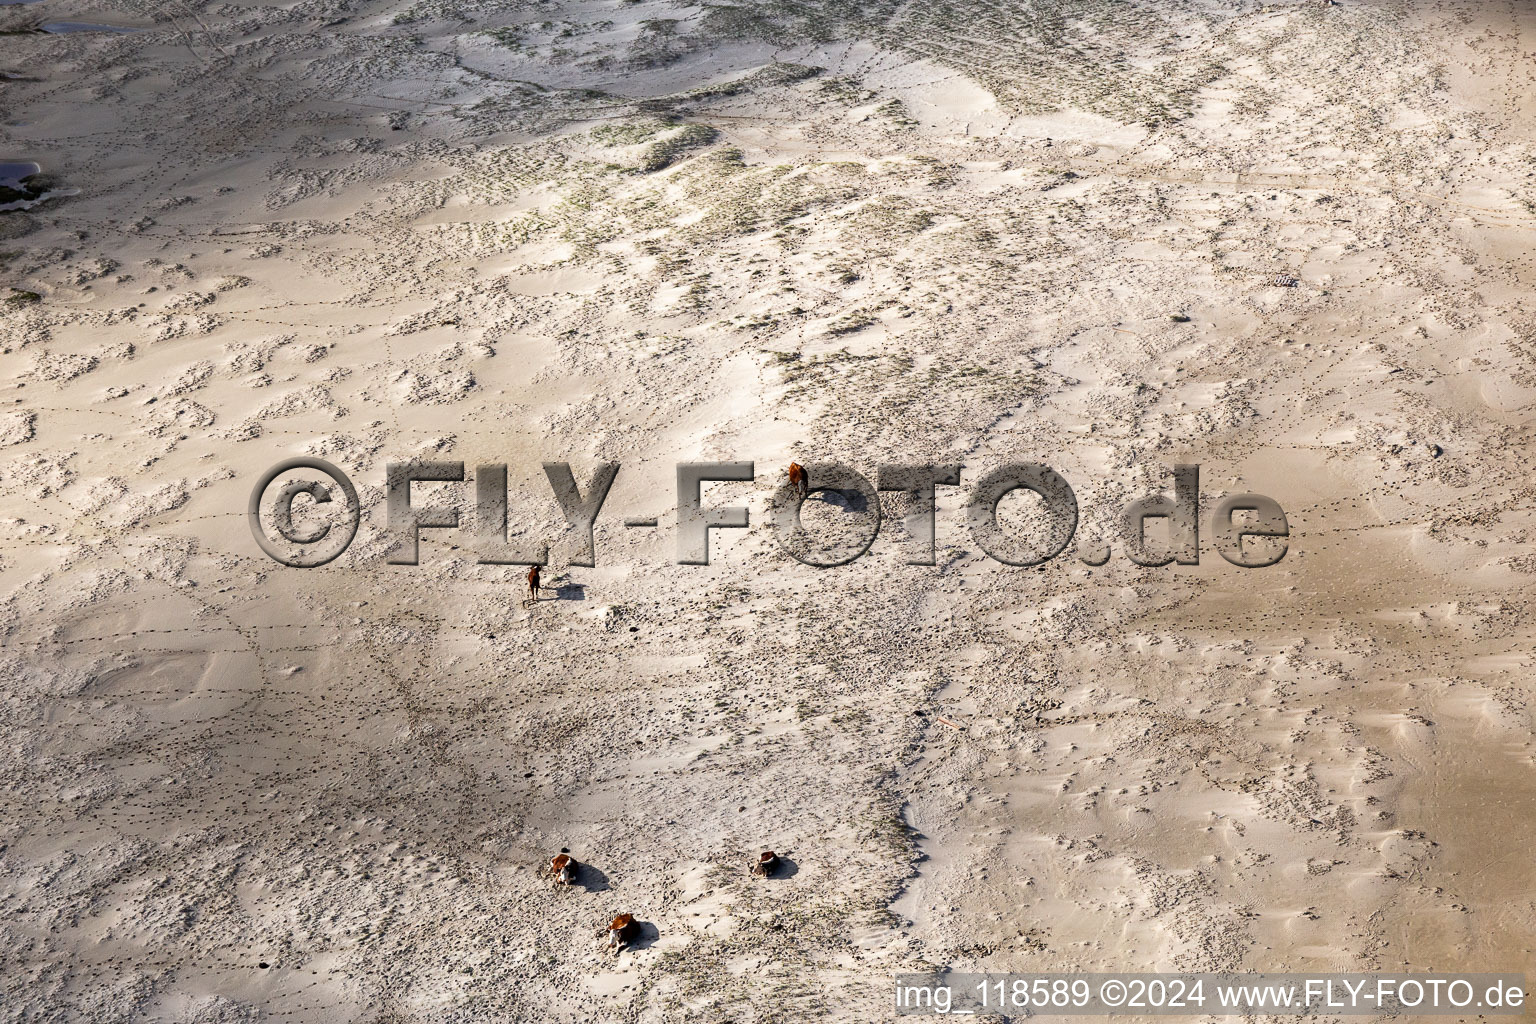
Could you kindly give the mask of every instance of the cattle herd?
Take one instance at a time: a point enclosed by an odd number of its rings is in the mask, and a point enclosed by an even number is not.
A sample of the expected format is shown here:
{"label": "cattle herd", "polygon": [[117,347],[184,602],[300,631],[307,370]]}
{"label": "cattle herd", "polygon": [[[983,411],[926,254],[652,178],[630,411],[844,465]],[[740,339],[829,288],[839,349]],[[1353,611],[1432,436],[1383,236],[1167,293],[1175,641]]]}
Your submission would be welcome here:
{"label": "cattle herd", "polygon": [[[598,929],[595,935],[600,939],[606,937],[604,952],[618,955],[635,943],[641,932],[641,925],[632,913],[619,913],[607,925]],[[556,886],[570,886],[576,882],[580,866],[569,853],[561,852],[550,859],[547,872],[548,879]],[[761,877],[772,877],[778,870],[781,864],[779,856],[773,851],[763,851],[750,868],[750,874]]]}

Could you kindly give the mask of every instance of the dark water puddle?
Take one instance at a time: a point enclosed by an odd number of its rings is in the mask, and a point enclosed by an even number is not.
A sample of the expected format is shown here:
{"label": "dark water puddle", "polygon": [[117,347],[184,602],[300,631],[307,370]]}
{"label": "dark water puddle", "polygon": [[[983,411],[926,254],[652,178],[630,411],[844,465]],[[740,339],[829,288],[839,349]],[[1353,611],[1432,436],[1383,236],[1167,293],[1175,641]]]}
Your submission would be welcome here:
{"label": "dark water puddle", "polygon": [[[41,166],[32,162],[0,162],[0,190],[17,191],[22,190],[28,180],[40,174]],[[14,198],[1,191],[0,196],[9,199]]]}
{"label": "dark water puddle", "polygon": [[140,29],[102,24],[82,22],[52,22],[42,24],[39,29],[43,32],[53,34],[65,34],[91,32],[123,34],[129,34],[141,31]]}
{"label": "dark water puddle", "polygon": [[[28,27],[8,29],[0,29],[0,36],[17,36],[41,33],[50,34],[101,33],[114,34],[131,34],[141,32],[143,28],[138,28],[98,23],[67,21],[41,23]],[[35,0],[0,0],[0,4],[33,2]]]}
{"label": "dark water puddle", "polygon": [[51,199],[79,194],[77,189],[60,189],[54,187],[54,183],[41,174],[41,166],[33,162],[19,161],[0,161],[0,213],[27,210]]}

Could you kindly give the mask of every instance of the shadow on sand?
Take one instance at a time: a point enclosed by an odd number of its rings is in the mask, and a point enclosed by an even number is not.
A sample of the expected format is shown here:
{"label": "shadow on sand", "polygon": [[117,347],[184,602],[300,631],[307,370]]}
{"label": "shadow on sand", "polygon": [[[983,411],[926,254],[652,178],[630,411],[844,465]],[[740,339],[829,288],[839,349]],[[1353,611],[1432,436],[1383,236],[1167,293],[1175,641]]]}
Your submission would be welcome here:
{"label": "shadow on sand", "polygon": [[596,893],[609,891],[611,887],[608,876],[600,869],[590,864],[579,861],[573,885],[581,887],[586,893]]}
{"label": "shadow on sand", "polygon": [[791,878],[798,874],[800,869],[797,862],[782,854],[779,858],[779,865],[769,880],[778,880]]}
{"label": "shadow on sand", "polygon": [[659,929],[655,924],[645,921],[637,921],[638,934],[632,942],[626,947],[626,951],[636,951],[648,948],[659,939]]}

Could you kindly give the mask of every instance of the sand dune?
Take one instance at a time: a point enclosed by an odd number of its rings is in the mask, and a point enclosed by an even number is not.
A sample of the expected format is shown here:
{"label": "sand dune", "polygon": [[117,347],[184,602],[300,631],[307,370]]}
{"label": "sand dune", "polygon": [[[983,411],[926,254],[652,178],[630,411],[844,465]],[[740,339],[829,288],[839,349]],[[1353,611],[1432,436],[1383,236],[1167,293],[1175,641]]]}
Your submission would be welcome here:
{"label": "sand dune", "polygon": [[[1536,795],[1525,605],[1536,564],[1524,458],[1536,387],[1529,245],[1536,224],[1529,10],[1509,3],[789,3],[688,7],[659,2],[178,4],[48,0],[0,7],[0,161],[38,163],[20,209],[0,214],[0,658],[3,668],[0,924],[5,1020],[332,1021],[885,1020],[897,970],[1520,970],[1530,956]],[[904,565],[897,495],[867,556],[823,571],[789,559],[768,529],[769,499],[791,461],[961,463],[966,486],[1008,460],[1047,462],[1075,488],[1082,522],[1072,547],[1037,570],[999,565],[966,532],[962,490],[940,488],[936,567]],[[521,567],[477,564],[468,531],[423,530],[420,566],[386,562],[384,464],[410,457],[507,465],[513,539],[552,541],[546,600],[525,607]],[[1178,463],[1201,465],[1203,528],[1220,494],[1256,490],[1282,503],[1292,531],[1287,557],[1267,570],[1229,566],[1205,538],[1199,566],[1136,567],[1116,531],[1126,502],[1169,489]],[[251,482],[294,455],[333,461],[357,483],[365,514],[355,543],[323,569],[288,569],[260,553],[244,523]],[[708,485],[709,502],[750,506],[752,529],[714,531],[709,566],[676,565],[676,462],[755,460],[755,483]],[[539,466],[622,464],[596,530],[597,566],[585,568]],[[604,959],[593,932],[620,911],[643,923],[636,948]],[[536,874],[562,848],[588,868],[569,892]],[[746,872],[761,849],[780,851],[790,869],[766,881]],[[469,505],[468,485],[418,485],[417,498]],[[31,31],[60,20],[136,28],[134,33]],[[847,513],[813,501],[811,529],[838,530]],[[1034,510],[1009,498],[1004,525],[1024,529]]]}

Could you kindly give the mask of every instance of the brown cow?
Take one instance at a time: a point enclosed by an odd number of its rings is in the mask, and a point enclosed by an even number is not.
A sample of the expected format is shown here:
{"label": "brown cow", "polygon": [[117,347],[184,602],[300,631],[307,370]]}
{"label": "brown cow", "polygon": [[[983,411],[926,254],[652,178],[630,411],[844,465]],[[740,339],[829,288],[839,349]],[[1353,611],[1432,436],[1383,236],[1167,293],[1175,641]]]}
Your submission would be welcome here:
{"label": "brown cow", "polygon": [[607,940],[605,951],[619,954],[639,937],[640,927],[633,914],[621,913],[615,917],[605,929],[598,929],[597,936],[602,937],[606,930]]}
{"label": "brown cow", "polygon": [[537,565],[532,565],[529,570],[526,577],[529,593],[529,602],[537,602],[539,599],[540,583],[540,567]]}
{"label": "brown cow", "polygon": [[570,886],[574,881],[578,864],[568,855],[563,853],[553,857],[550,862],[549,871],[550,878],[555,884]]}
{"label": "brown cow", "polygon": [[808,494],[809,486],[808,474],[804,467],[793,461],[788,468],[788,477],[790,485],[795,488],[802,501]]}
{"label": "brown cow", "polygon": [[772,851],[764,851],[751,869],[752,874],[763,877],[770,877],[777,871],[780,862],[776,853]]}

